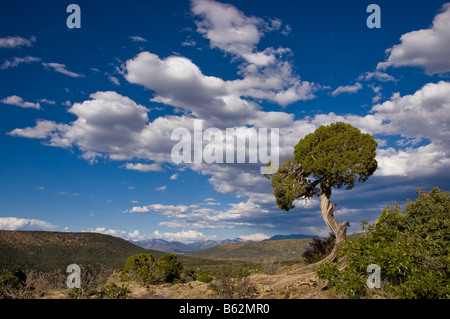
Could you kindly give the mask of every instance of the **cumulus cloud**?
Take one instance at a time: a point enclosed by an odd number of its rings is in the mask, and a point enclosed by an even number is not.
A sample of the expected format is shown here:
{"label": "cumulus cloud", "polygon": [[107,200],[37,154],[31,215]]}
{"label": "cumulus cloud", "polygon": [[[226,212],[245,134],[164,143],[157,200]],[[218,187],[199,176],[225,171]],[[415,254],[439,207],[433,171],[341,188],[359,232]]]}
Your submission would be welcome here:
{"label": "cumulus cloud", "polygon": [[226,121],[229,118],[236,120],[240,117],[248,117],[251,113],[255,111],[255,104],[250,103],[230,94],[226,85],[222,79],[216,77],[204,75],[197,66],[190,60],[186,58],[178,56],[171,56],[161,60],[157,55],[148,52],[142,52],[134,58],[127,61],[126,66],[127,73],[124,77],[131,83],[139,84],[151,90],[155,91],[155,96],[151,100],[173,106],[179,107],[187,111],[195,114],[202,118],[208,119],[214,116]]}
{"label": "cumulus cloud", "polygon": [[276,49],[270,46],[261,51],[257,49],[257,45],[266,32],[280,29],[282,22],[278,19],[265,20],[260,18],[247,16],[232,5],[209,0],[194,0],[192,4],[191,12],[199,18],[196,22],[198,32],[210,41],[211,48],[217,48],[231,55],[242,62],[239,66],[243,79],[231,81],[230,86],[240,95],[250,97],[267,99],[284,106],[300,100],[308,100],[314,98],[314,92],[317,88],[315,84],[305,81],[301,81],[299,76],[294,73],[291,63],[285,58],[292,54],[291,49],[281,47]]}
{"label": "cumulus cloud", "polygon": [[86,232],[90,232],[103,234],[122,238],[129,240],[138,240],[141,236],[140,232],[137,230],[132,231],[134,232],[129,232],[122,230],[110,229],[106,229],[106,227],[98,227],[94,229],[93,228],[89,228]]}
{"label": "cumulus cloud", "polygon": [[[267,199],[267,195],[263,195],[255,193],[252,198],[241,202],[229,204],[226,209],[215,209],[211,208],[208,202],[206,203],[187,205],[174,205],[154,204],[143,206],[135,206],[123,213],[144,213],[161,214],[167,217],[171,221],[159,223],[159,226],[164,226],[172,228],[210,229],[221,228],[225,228],[246,227],[258,224],[257,220],[270,212],[264,205],[268,203],[273,206],[274,198]],[[266,224],[265,227],[270,227],[270,224]]]}
{"label": "cumulus cloud", "polygon": [[[176,107],[183,115],[167,115],[150,120],[148,116],[149,109],[116,92],[97,92],[90,95],[90,99],[69,106],[68,112],[76,116],[76,120],[67,124],[38,119],[35,126],[11,131],[9,135],[43,139],[47,145],[79,149],[84,159],[94,162],[99,157],[117,161],[127,161],[124,168],[139,171],[158,171],[163,163],[171,162],[171,150],[176,141],[171,141],[171,134],[175,128],[185,128],[192,133],[195,118],[204,120],[204,128],[217,127],[222,130],[230,126],[241,132],[249,126],[267,128],[280,128],[280,158],[293,157],[293,148],[299,140],[319,127],[338,121],[345,121],[382,140],[385,135],[406,143],[391,147],[380,145],[377,154],[379,166],[375,176],[417,176],[436,173],[448,167],[449,131],[448,133],[450,84],[444,81],[427,85],[410,95],[395,94],[386,102],[375,105],[367,115],[353,115],[319,114],[302,119],[295,119],[293,114],[282,112],[265,112],[252,98],[274,101],[283,106],[306,97],[311,98],[314,85],[300,80],[287,58],[291,51],[284,48],[258,50],[257,46],[265,32],[277,28],[278,22],[268,24],[263,19],[247,17],[233,6],[203,0],[193,2],[193,11],[197,18],[197,29],[210,42],[211,46],[225,52],[233,57],[232,62],[238,61],[240,79],[226,81],[218,77],[204,74],[193,61],[179,55],[162,58],[150,52],[142,52],[124,64],[124,77],[128,82],[140,85],[153,91],[152,101]],[[269,182],[259,172],[260,164],[196,164],[182,165],[206,177],[217,192],[237,195],[238,201],[220,209],[212,209],[209,201],[196,205],[171,205],[155,204],[130,207],[125,213],[151,213],[165,215],[169,221],[160,222],[160,226],[193,229],[260,226],[269,228],[287,224],[298,226],[294,219],[299,217],[282,215],[278,224],[272,214],[278,211]],[[355,85],[337,87],[333,95],[358,92],[365,81],[389,82],[396,80],[387,73],[377,70],[362,74]],[[305,203],[298,202],[298,206],[307,211],[319,210],[317,202]],[[301,221],[320,222],[315,215]],[[155,164],[129,163],[132,161],[150,161]],[[379,97],[380,87],[373,86],[374,91]],[[222,25],[232,26],[236,29],[222,29]],[[416,143],[405,145],[409,141]]]}
{"label": "cumulus cloud", "polygon": [[[147,113],[148,109],[136,103],[127,97],[120,95],[115,92],[109,91],[107,92],[97,92],[90,95],[91,99],[80,103],[74,103],[68,112],[77,116],[77,120],[68,124],[57,124],[51,121],[39,120],[35,127],[13,130],[10,134],[16,136],[21,136],[31,138],[47,138],[47,145],[69,148],[76,145],[83,153],[84,158],[91,161],[105,153],[111,160],[124,160],[134,158],[152,158],[145,155],[151,147],[152,139],[154,135],[146,131],[148,119]],[[128,168],[141,169],[150,168],[143,166],[129,165]],[[170,132],[167,132],[166,141],[170,139]]]}
{"label": "cumulus cloud", "polygon": [[400,43],[387,50],[388,57],[386,61],[378,64],[377,69],[383,70],[391,66],[397,67],[406,66],[414,66],[424,68],[426,73],[430,75],[438,73],[445,73],[450,71],[450,2],[443,5],[441,12],[435,16],[432,27],[427,29],[422,29],[417,31],[413,31],[402,35],[400,39]]}
{"label": "cumulus cloud", "polygon": [[42,220],[11,217],[0,217],[0,229],[3,230],[49,230],[57,228],[58,226],[53,225],[50,223]]}
{"label": "cumulus cloud", "polygon": [[[450,83],[445,81],[427,84],[413,94],[402,96],[397,92],[386,102],[375,105],[367,115],[363,116],[351,115],[337,115],[333,113],[316,115],[311,122],[317,125],[327,125],[333,122],[340,121],[347,122],[361,129],[362,131],[381,136],[400,136],[402,140],[400,140],[397,148],[379,149],[377,153],[377,158],[379,165],[375,174],[385,175],[416,176],[434,173],[441,171],[449,164],[445,158],[449,158],[448,149],[450,149],[450,131],[447,126],[450,121]],[[411,139],[416,145],[420,142],[427,144],[417,147],[402,147],[410,144]]]}
{"label": "cumulus cloud", "polygon": [[241,238],[248,241],[262,241],[271,237],[267,235],[262,233],[255,233],[250,235],[240,236],[240,238]]}
{"label": "cumulus cloud", "polygon": [[377,105],[373,107],[372,112],[375,116],[383,121],[382,129],[385,134],[400,134],[409,138],[419,138],[428,139],[441,145],[450,146],[450,128],[447,126],[450,121],[450,82],[440,81],[440,82],[427,84],[413,94],[401,97],[399,93],[394,94],[389,101]]}
{"label": "cumulus cloud", "polygon": [[47,69],[52,70],[56,72],[61,73],[74,78],[83,77],[85,77],[81,74],[80,74],[70,71],[66,69],[66,65],[58,63],[42,63],[43,66]]}
{"label": "cumulus cloud", "polygon": [[4,38],[0,38],[0,48],[19,48],[24,46],[26,47],[30,47],[35,41],[36,43],[36,39],[33,35],[30,39],[23,38],[19,36],[9,36]]}
{"label": "cumulus cloud", "polygon": [[200,232],[193,230],[183,230],[180,232],[171,233],[169,232],[163,232],[155,231],[152,236],[154,238],[162,239],[168,241],[175,241],[185,243],[190,243],[200,241],[211,240],[216,239],[216,236],[207,236]]}
{"label": "cumulus cloud", "polygon": [[202,19],[197,21],[197,31],[210,41],[211,47],[216,47],[229,52],[242,56],[247,54],[251,55],[253,47],[259,42],[263,34],[260,29],[264,22],[262,19],[254,17],[247,17],[233,5],[207,0],[193,0],[191,9],[194,14],[202,17]]}
{"label": "cumulus cloud", "polygon": [[20,97],[16,95],[13,95],[0,100],[1,104],[2,103],[10,105],[18,106],[24,108],[29,108],[40,109],[40,105],[39,103],[35,103],[24,101],[23,98]]}

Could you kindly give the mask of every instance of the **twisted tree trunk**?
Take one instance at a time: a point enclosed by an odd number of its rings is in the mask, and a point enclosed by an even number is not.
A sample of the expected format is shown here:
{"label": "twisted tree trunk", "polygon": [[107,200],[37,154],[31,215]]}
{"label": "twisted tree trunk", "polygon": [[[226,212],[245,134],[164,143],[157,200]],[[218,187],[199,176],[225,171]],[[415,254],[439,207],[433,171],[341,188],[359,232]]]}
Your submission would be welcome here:
{"label": "twisted tree trunk", "polygon": [[349,225],[349,221],[345,221],[340,225],[336,218],[334,216],[334,211],[337,205],[332,204],[329,199],[329,194],[324,192],[321,196],[321,202],[320,207],[321,205],[322,216],[325,222],[335,235],[336,238],[335,245],[331,253],[326,257],[317,263],[322,263],[326,261],[334,261],[338,255],[342,243],[346,236],[346,231]]}
{"label": "twisted tree trunk", "polygon": [[330,203],[331,190],[327,188],[322,189],[321,201],[320,205],[323,219],[327,225],[335,235],[336,238],[334,247],[331,253],[323,259],[315,263],[306,266],[299,269],[298,273],[301,273],[313,271],[320,265],[328,261],[332,261],[336,260],[340,250],[342,243],[346,236],[346,231],[349,225],[349,221],[345,221],[340,225],[336,218],[334,216],[334,211],[337,205]]}

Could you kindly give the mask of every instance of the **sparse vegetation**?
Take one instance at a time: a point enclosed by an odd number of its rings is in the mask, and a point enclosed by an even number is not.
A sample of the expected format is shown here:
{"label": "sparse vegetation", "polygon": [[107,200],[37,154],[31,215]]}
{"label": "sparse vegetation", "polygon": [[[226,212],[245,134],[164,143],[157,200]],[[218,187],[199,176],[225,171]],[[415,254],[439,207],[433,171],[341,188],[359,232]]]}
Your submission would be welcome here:
{"label": "sparse vegetation", "polygon": [[343,244],[340,258],[346,260],[346,267],[339,272],[336,263],[327,263],[319,267],[316,274],[321,278],[327,280],[330,288],[349,297],[356,298],[368,296],[370,292],[366,285],[367,271],[367,265],[376,264],[381,268],[381,284],[380,293],[392,298],[450,298],[450,194],[435,188],[429,193],[418,191],[419,198],[414,202],[409,202],[404,210],[396,204],[383,210],[382,214],[374,224],[370,225],[364,224],[366,235],[347,241]]}
{"label": "sparse vegetation", "polygon": [[[212,248],[192,254],[178,255],[142,249],[120,239],[98,234],[86,236],[72,233],[56,234],[52,232],[18,232],[0,231],[1,268],[5,268],[0,273],[0,298],[63,298],[86,299],[161,298],[337,298],[450,298],[450,244],[450,194],[436,189],[428,193],[419,191],[419,198],[414,202],[409,202],[404,210],[396,204],[386,208],[376,222],[371,225],[363,222],[364,233],[350,235],[344,242],[337,262],[326,262],[314,272],[310,270],[306,274],[302,265],[313,263],[328,255],[333,246],[334,235],[320,239],[295,239],[226,245]],[[68,264],[74,262],[73,256],[79,257],[82,274],[81,288],[68,289],[66,285],[67,275],[65,271]],[[381,269],[381,289],[368,289],[366,283],[368,275],[366,269],[369,264],[378,264]],[[325,284],[329,289],[323,291]]]}
{"label": "sparse vegetation", "polygon": [[249,277],[250,274],[248,270],[238,265],[231,263],[222,266],[219,273],[210,285],[210,288],[218,299],[249,299],[257,297],[257,290],[255,285],[251,281]]}
{"label": "sparse vegetation", "polygon": [[14,274],[7,270],[4,269],[0,271],[0,299],[25,299],[32,298],[32,294],[29,288],[17,278]]}

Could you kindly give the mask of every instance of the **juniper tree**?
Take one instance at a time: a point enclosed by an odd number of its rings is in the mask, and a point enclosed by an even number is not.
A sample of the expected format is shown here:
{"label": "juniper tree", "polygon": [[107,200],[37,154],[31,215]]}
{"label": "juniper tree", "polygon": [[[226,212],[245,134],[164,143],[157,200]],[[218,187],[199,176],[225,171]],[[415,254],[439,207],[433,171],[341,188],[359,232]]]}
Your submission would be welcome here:
{"label": "juniper tree", "polygon": [[321,198],[320,206],[323,219],[334,234],[336,238],[334,249],[322,262],[335,259],[341,244],[345,237],[349,222],[345,220],[341,225],[334,216],[336,205],[330,202],[333,188],[344,188],[348,190],[352,189],[356,182],[365,182],[375,171],[377,167],[376,154],[377,143],[371,134],[363,133],[358,129],[347,123],[338,122],[326,126],[322,126],[298,142],[294,149],[294,157],[286,160],[281,164],[276,173],[271,176],[267,176],[271,181],[275,198],[280,209],[288,211],[295,207],[293,201],[300,198],[307,199],[317,197]]}

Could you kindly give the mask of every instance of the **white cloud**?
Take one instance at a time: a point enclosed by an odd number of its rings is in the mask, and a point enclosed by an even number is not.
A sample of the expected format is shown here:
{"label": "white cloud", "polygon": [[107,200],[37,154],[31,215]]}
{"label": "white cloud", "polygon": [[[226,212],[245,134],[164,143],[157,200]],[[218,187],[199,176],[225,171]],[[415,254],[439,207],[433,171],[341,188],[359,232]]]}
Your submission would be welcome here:
{"label": "white cloud", "polygon": [[141,236],[139,231],[137,230],[132,231],[134,232],[128,232],[123,230],[107,229],[105,228],[107,227],[98,227],[94,229],[90,228],[89,228],[87,232],[99,233],[102,234],[123,238],[127,240],[135,240],[140,238]]}
{"label": "white cloud", "polygon": [[74,78],[81,77],[85,77],[81,74],[80,74],[67,70],[65,65],[64,64],[56,63],[42,63],[43,66],[47,69],[51,69],[56,72],[61,73]]}
{"label": "white cloud", "polygon": [[358,80],[362,80],[369,81],[376,80],[382,82],[395,82],[396,80],[394,77],[384,72],[382,72],[378,70],[371,72],[366,72],[362,74],[358,77]]}
{"label": "white cloud", "polygon": [[[193,117],[204,119],[204,128],[213,126],[243,128],[249,124],[258,127],[280,127],[280,158],[290,157],[294,146],[302,138],[320,126],[339,121],[347,122],[370,134],[401,136],[401,139],[421,139],[429,145],[410,145],[409,149],[402,145],[385,149],[385,143],[377,154],[379,166],[376,174],[383,176],[416,176],[438,172],[448,165],[449,133],[447,129],[449,121],[449,111],[450,83],[442,81],[436,84],[428,84],[414,94],[403,96],[396,94],[388,101],[374,106],[367,116],[352,115],[320,114],[296,121],[292,114],[281,112],[265,112],[258,104],[244,98],[251,97],[278,102],[281,106],[299,99],[299,90],[304,90],[303,96],[311,95],[313,85],[301,81],[292,71],[292,65],[285,60],[290,51],[286,48],[258,50],[256,46],[267,27],[263,20],[246,17],[232,6],[210,1],[194,1],[193,7],[200,10],[199,30],[210,41],[212,46],[233,55],[233,61],[238,61],[241,79],[226,81],[218,77],[205,75],[193,61],[181,56],[159,57],[151,52],[143,52],[125,63],[127,81],[141,85],[154,91],[153,102],[160,102],[180,109],[190,115],[157,117],[150,122],[148,115],[149,109],[115,92],[97,92],[91,95],[89,100],[74,104],[68,111],[76,116],[76,120],[66,125],[44,120],[37,121],[36,127],[13,130],[10,135],[45,139],[48,145],[70,148],[77,147],[85,159],[92,161],[99,157],[120,161],[152,161],[156,164],[124,164],[127,169],[152,170],[169,161],[172,146],[171,135],[173,129],[183,127],[193,132]],[[188,229],[260,226],[263,220],[277,209],[270,184],[259,172],[260,165],[193,164],[188,166],[195,172],[209,176],[208,182],[220,193],[236,194],[240,200],[223,209],[213,209],[205,203],[215,203],[211,200],[198,205],[168,205],[156,204],[132,207],[125,213],[157,213],[166,216],[170,220],[159,225]],[[387,82],[396,80],[385,72],[375,71],[362,74],[355,85],[343,86],[335,90],[334,95],[356,92],[361,89],[363,81]],[[222,24],[236,25],[236,30],[245,34],[233,34],[233,30],[221,30],[217,27]],[[304,204],[298,201],[299,206],[309,209],[318,203]],[[374,93],[380,94],[380,87],[373,85]],[[274,227],[268,219],[264,227]],[[225,47],[226,42],[233,45],[229,48]]]}
{"label": "white cloud", "polygon": [[20,97],[16,95],[11,95],[13,96],[10,96],[1,100],[0,101],[2,103],[10,105],[18,106],[24,108],[29,108],[40,109],[40,104],[38,103],[27,102],[25,101]]}
{"label": "white cloud", "polygon": [[[227,209],[222,210],[218,210],[208,207],[202,207],[199,205],[173,205],[153,204],[141,207],[137,206],[123,212],[126,213],[156,213],[164,215],[171,221],[167,222],[162,222],[158,225],[174,228],[208,229],[221,228],[228,228],[245,227],[255,225],[255,221],[250,221],[257,216],[262,216],[270,212],[262,206],[268,203],[272,205],[275,201],[273,197],[268,198],[266,194],[258,194],[254,193],[252,198],[242,202],[229,204]],[[207,205],[207,204],[203,203],[202,206]]]}
{"label": "white cloud", "polygon": [[78,196],[81,194],[77,193],[74,193],[62,191],[58,193],[61,195],[68,196]]}
{"label": "white cloud", "polygon": [[110,75],[109,77],[108,75],[108,79],[110,80],[110,82],[118,86],[120,86],[120,82],[118,78],[114,76]]}
{"label": "white cloud", "polygon": [[150,211],[150,209],[149,208],[145,206],[141,207],[136,206],[134,207],[133,207],[129,210],[125,212],[132,213],[149,213]]}
{"label": "white cloud", "polygon": [[18,57],[14,57],[13,60],[5,60],[5,62],[0,67],[1,70],[7,69],[12,67],[16,67],[21,64],[25,63],[28,64],[41,61],[41,59],[37,57],[27,56],[26,56],[22,58]]}
{"label": "white cloud", "polygon": [[199,241],[210,240],[216,239],[216,236],[207,236],[200,232],[193,230],[183,230],[180,232],[172,233],[155,231],[152,236],[155,238],[162,239],[169,241],[175,241],[185,243],[190,243]]}
{"label": "white cloud", "polygon": [[424,68],[426,73],[430,75],[438,73],[450,72],[450,3],[444,4],[440,13],[436,15],[433,21],[433,25],[431,28],[410,32],[402,35],[400,39],[401,43],[392,47],[386,51],[389,55],[386,61],[378,64],[377,69],[383,70],[391,66],[397,67],[406,66],[415,66]]}
{"label": "white cloud", "polygon": [[[30,127],[22,129],[17,128],[7,134],[14,136],[18,136],[28,138],[33,138],[44,139],[50,136],[54,136],[54,131],[63,131],[65,127],[65,124],[57,124],[52,121],[42,120],[38,120],[35,127]],[[57,144],[61,147],[64,145]]]}
{"label": "white cloud", "polygon": [[138,36],[133,36],[129,37],[133,42],[148,42],[145,38]]}
{"label": "white cloud", "polygon": [[226,82],[219,78],[202,74],[201,69],[190,60],[186,58],[178,56],[171,56],[161,60],[157,55],[148,52],[142,52],[134,58],[127,61],[126,66],[127,73],[124,77],[131,83],[139,84],[156,92],[152,101],[182,108],[184,110],[204,119],[214,120],[218,123],[233,123],[240,122],[251,116],[260,107],[253,103],[246,101],[235,95],[230,91]]}
{"label": "white cloud", "polygon": [[142,172],[151,172],[149,171],[159,172],[163,171],[162,167],[160,165],[156,164],[149,164],[135,163],[137,164],[130,163],[126,163],[125,166],[126,169],[130,170],[134,170]]}
{"label": "white cloud", "polygon": [[181,43],[183,47],[184,46],[187,46],[192,47],[197,45],[197,43],[194,39],[190,38],[189,38],[185,40]]}
{"label": "white cloud", "polygon": [[355,83],[354,85],[342,86],[340,86],[337,88],[332,92],[331,91],[331,96],[337,96],[344,93],[351,94],[355,93],[362,89],[362,85],[359,83]]}
{"label": "white cloud", "polygon": [[167,187],[168,186],[165,185],[155,188],[156,191],[165,191]]}
{"label": "white cloud", "polygon": [[179,174],[177,173],[175,174],[174,174],[170,176],[170,180],[176,180],[178,178]]}
{"label": "white cloud", "polygon": [[[422,176],[426,174],[434,174],[448,168],[448,163],[450,144],[450,130],[447,125],[450,121],[450,82],[441,81],[427,84],[413,94],[402,96],[397,92],[386,102],[374,106],[368,115],[364,116],[349,115],[339,116],[333,113],[316,115],[311,121],[317,126],[339,121],[347,122],[373,135],[394,136],[398,135],[405,140],[400,140],[399,148],[378,149],[377,154],[378,168],[375,174],[386,176]],[[423,146],[404,148],[404,144],[411,140],[416,144],[421,141],[427,144]]]}
{"label": "white cloud", "polygon": [[314,98],[314,92],[317,86],[312,83],[304,81],[300,81],[300,77],[294,74],[292,66],[285,57],[292,54],[292,50],[285,48],[267,48],[262,51],[258,51],[257,46],[265,32],[280,29],[282,22],[278,19],[272,19],[267,22],[260,18],[247,16],[232,5],[209,0],[194,0],[192,4],[192,12],[201,19],[196,21],[197,31],[210,41],[211,48],[217,48],[243,61],[239,67],[243,80],[230,81],[230,85],[237,95],[271,100],[283,106],[301,100],[308,100]]}
{"label": "white cloud", "polygon": [[11,217],[0,217],[0,229],[3,230],[50,230],[59,227],[52,224],[42,220]]}
{"label": "white cloud", "polygon": [[262,241],[271,237],[267,235],[262,233],[255,233],[250,235],[240,236],[240,238],[241,238],[248,241]]}
{"label": "white cloud", "polygon": [[450,147],[450,129],[447,124],[450,123],[450,82],[440,81],[440,82],[427,84],[413,94],[401,97],[398,93],[394,94],[389,101],[374,106],[371,111],[378,120],[384,123],[379,129],[380,133],[389,135],[400,134],[405,137],[410,138],[417,138],[428,139],[442,146]]}
{"label": "white cloud", "polygon": [[0,48],[19,48],[25,46],[25,47],[29,47],[34,43],[32,42],[36,42],[36,39],[33,35],[30,39],[26,39],[18,36],[11,36],[4,38],[0,38]]}
{"label": "white cloud", "polygon": [[54,105],[56,104],[56,102],[52,100],[50,100],[43,98],[44,99],[40,99],[39,102],[42,103]]}
{"label": "white cloud", "polygon": [[447,151],[433,144],[429,144],[418,148],[408,148],[405,150],[396,150],[392,148],[377,150],[377,160],[380,168],[375,172],[375,175],[384,176],[428,176],[443,170],[443,168],[450,168],[450,158]]}
{"label": "white cloud", "polygon": [[76,144],[83,153],[84,157],[89,160],[94,160],[103,152],[108,153],[110,159],[119,160],[130,158],[129,153],[137,155],[140,151],[141,136],[148,120],[147,109],[131,100],[114,92],[98,92],[90,95],[92,99],[79,103],[74,103],[68,112],[77,116],[77,120],[69,124],[57,124],[53,122],[43,120],[37,122],[37,126],[33,128],[19,129],[14,130],[9,134],[33,138],[44,138],[44,134],[49,138],[48,145],[68,148]]}
{"label": "white cloud", "polygon": [[251,54],[251,49],[259,42],[262,35],[260,28],[263,23],[262,19],[254,17],[248,17],[232,5],[208,0],[193,0],[191,9],[194,14],[198,16],[202,16],[203,19],[196,22],[197,26],[197,31],[201,33],[206,38],[210,40],[211,47],[216,47],[228,52],[240,55]]}

